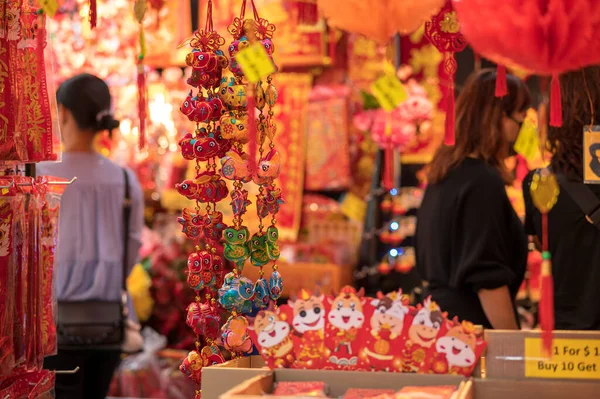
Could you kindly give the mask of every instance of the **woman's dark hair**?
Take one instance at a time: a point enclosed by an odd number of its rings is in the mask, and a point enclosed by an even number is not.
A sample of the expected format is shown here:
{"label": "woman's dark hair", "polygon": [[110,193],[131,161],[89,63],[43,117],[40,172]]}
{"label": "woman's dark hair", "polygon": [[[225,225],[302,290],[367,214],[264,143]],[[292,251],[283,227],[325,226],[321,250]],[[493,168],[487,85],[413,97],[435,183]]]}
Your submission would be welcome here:
{"label": "woman's dark hair", "polygon": [[553,155],[551,161],[551,166],[553,170],[575,180],[583,180],[583,128],[592,122],[591,105],[594,109],[595,125],[600,119],[600,66],[593,66],[576,71],[569,72],[560,76],[560,80],[563,123],[561,127],[548,126],[548,146]]}
{"label": "woman's dark hair", "polygon": [[79,128],[83,130],[89,130],[95,133],[106,130],[111,131],[119,127],[119,121],[114,119],[111,110],[111,97],[109,89],[107,85],[102,79],[90,74],[80,74],[65,81],[59,88],[57,92],[57,102],[69,110],[73,116]]}
{"label": "woman's dark hair", "polygon": [[502,130],[503,117],[511,115],[515,112],[525,112],[531,105],[531,95],[525,83],[515,76],[507,74],[507,82],[508,94],[501,98],[495,97],[496,71],[492,69],[483,69],[469,77],[456,102],[456,120],[455,124],[456,138],[454,146],[442,146],[436,153],[428,168],[428,182],[435,183],[443,180],[451,170],[472,154],[497,169],[504,181],[508,183],[513,179],[505,165],[503,151],[506,145]]}

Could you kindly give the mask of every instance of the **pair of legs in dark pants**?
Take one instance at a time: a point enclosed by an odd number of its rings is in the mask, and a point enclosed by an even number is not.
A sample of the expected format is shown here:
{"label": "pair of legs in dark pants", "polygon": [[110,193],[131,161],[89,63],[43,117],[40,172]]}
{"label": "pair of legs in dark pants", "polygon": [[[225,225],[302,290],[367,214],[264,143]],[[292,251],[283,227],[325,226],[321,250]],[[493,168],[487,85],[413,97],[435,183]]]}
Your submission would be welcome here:
{"label": "pair of legs in dark pants", "polygon": [[56,374],[56,388],[55,390],[57,399],[104,399],[107,395],[113,375],[120,362],[121,352],[113,351],[78,351],[59,351],[59,355],[46,358],[44,362],[44,368],[51,370],[72,370],[79,366],[80,368],[76,374]]}

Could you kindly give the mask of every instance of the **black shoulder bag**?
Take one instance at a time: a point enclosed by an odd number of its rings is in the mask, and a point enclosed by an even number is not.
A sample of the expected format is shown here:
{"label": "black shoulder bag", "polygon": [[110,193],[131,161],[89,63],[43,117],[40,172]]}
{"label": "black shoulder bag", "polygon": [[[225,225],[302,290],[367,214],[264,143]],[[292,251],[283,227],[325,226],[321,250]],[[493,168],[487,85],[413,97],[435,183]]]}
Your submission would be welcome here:
{"label": "black shoulder bag", "polygon": [[125,339],[125,324],[127,317],[127,294],[126,284],[128,256],[128,242],[130,225],[131,203],[128,172],[123,168],[123,173],[125,184],[125,192],[123,206],[123,220],[124,228],[122,268],[122,293],[120,301],[87,300],[83,301],[58,301],[58,313],[57,332],[58,346],[60,350],[94,350],[121,351],[121,346]]}
{"label": "black shoulder bag", "polygon": [[587,221],[600,230],[600,200],[591,189],[581,182],[571,181],[565,176],[561,174],[556,175],[561,188],[568,194],[583,212]]}

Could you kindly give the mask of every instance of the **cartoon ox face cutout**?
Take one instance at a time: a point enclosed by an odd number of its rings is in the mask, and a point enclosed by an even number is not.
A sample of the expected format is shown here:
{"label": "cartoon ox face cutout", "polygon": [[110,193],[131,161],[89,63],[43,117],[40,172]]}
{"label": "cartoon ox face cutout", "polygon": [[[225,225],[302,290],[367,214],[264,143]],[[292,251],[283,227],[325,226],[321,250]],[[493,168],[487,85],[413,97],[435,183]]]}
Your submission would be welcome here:
{"label": "cartoon ox face cutout", "polygon": [[476,360],[476,356],[475,351],[477,340],[471,328],[466,327],[463,325],[457,325],[449,330],[447,334],[436,341],[436,352],[445,354],[449,367],[470,367],[474,365]]}
{"label": "cartoon ox face cutout", "polygon": [[300,333],[304,333],[308,331],[316,331],[324,329],[325,321],[325,316],[324,297],[317,288],[312,296],[306,290],[302,290],[299,298],[289,300],[289,304],[293,311],[293,315],[292,324],[295,330]]}
{"label": "cartoon ox face cutout", "polygon": [[384,296],[380,292],[378,295],[378,299],[374,299],[370,304],[376,308],[370,321],[372,334],[377,334],[381,330],[388,330],[391,334],[390,338],[393,339],[401,335],[405,317],[408,312],[408,308],[405,302],[405,298],[400,294],[394,292]]}
{"label": "cartoon ox face cutout", "polygon": [[409,339],[414,343],[426,348],[430,347],[433,345],[442,325],[444,318],[442,313],[436,303],[431,301],[431,297],[424,300],[424,306],[417,313],[414,318],[411,326],[408,331]]}
{"label": "cartoon ox face cutout", "polygon": [[[264,348],[273,348],[281,344],[289,337],[291,330],[289,324],[281,319],[277,314],[269,310],[258,312],[255,319],[253,328],[255,331],[257,338],[257,343]],[[289,340],[287,351],[291,350],[293,345],[291,340]],[[283,355],[288,352],[282,348],[281,350]]]}
{"label": "cartoon ox face cutout", "polygon": [[345,287],[341,290],[340,294],[331,301],[331,309],[328,315],[328,320],[331,325],[341,330],[348,330],[352,328],[359,328],[364,324],[365,318],[363,311],[363,307],[365,303],[364,294],[364,290],[362,289],[357,293],[355,289],[351,287]]}

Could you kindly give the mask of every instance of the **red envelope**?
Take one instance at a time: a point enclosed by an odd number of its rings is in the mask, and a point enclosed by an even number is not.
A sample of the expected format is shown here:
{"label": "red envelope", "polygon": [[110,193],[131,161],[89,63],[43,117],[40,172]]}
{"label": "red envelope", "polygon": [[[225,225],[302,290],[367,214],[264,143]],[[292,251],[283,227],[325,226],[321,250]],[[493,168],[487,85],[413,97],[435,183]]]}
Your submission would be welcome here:
{"label": "red envelope", "polygon": [[309,369],[321,369],[324,365],[325,350],[324,339],[325,325],[327,310],[327,305],[324,296],[317,287],[312,295],[304,289],[300,291],[300,296],[289,300],[288,304],[292,312],[290,323],[293,331],[297,338],[294,341],[294,349],[296,356],[292,368]]}
{"label": "red envelope", "polygon": [[269,368],[273,369],[278,368],[287,368],[291,367],[295,359],[294,348],[294,343],[292,339],[291,328],[288,322],[291,318],[291,309],[287,306],[283,306],[275,310],[271,307],[268,309],[261,311],[253,318],[248,317],[250,338],[267,364]]}
{"label": "red envelope", "polygon": [[406,338],[405,346],[402,353],[402,370],[405,372],[416,372],[420,370],[429,350],[434,344],[437,338],[445,333],[445,328],[446,314],[442,312],[437,304],[428,297],[423,304],[413,308],[408,316],[404,334]]}
{"label": "red envelope", "polygon": [[478,331],[472,323],[464,321],[460,324],[457,318],[446,321],[446,332],[437,339],[435,344],[430,348],[425,361],[421,369],[422,373],[462,375],[466,377],[470,377],[476,366],[486,347],[486,343],[482,335],[482,331]]}
{"label": "red envelope", "polygon": [[368,365],[368,368],[375,371],[391,371],[398,372],[402,370],[402,351],[404,347],[405,337],[403,334],[406,316],[409,312],[408,297],[402,294],[401,290],[384,295],[378,292],[378,298],[370,300],[370,305],[373,309],[370,316],[368,329],[366,329],[369,333],[365,336],[361,345],[363,348],[360,355],[363,367]]}
{"label": "red envelope", "polygon": [[370,299],[364,297],[364,290],[362,289],[358,292],[352,287],[346,285],[336,297],[327,296],[326,301],[329,308],[325,331],[325,346],[326,356],[324,369],[349,369],[353,370],[358,368],[359,360],[359,352],[363,341],[361,341],[361,333],[365,326],[366,317],[364,311],[365,306]]}

